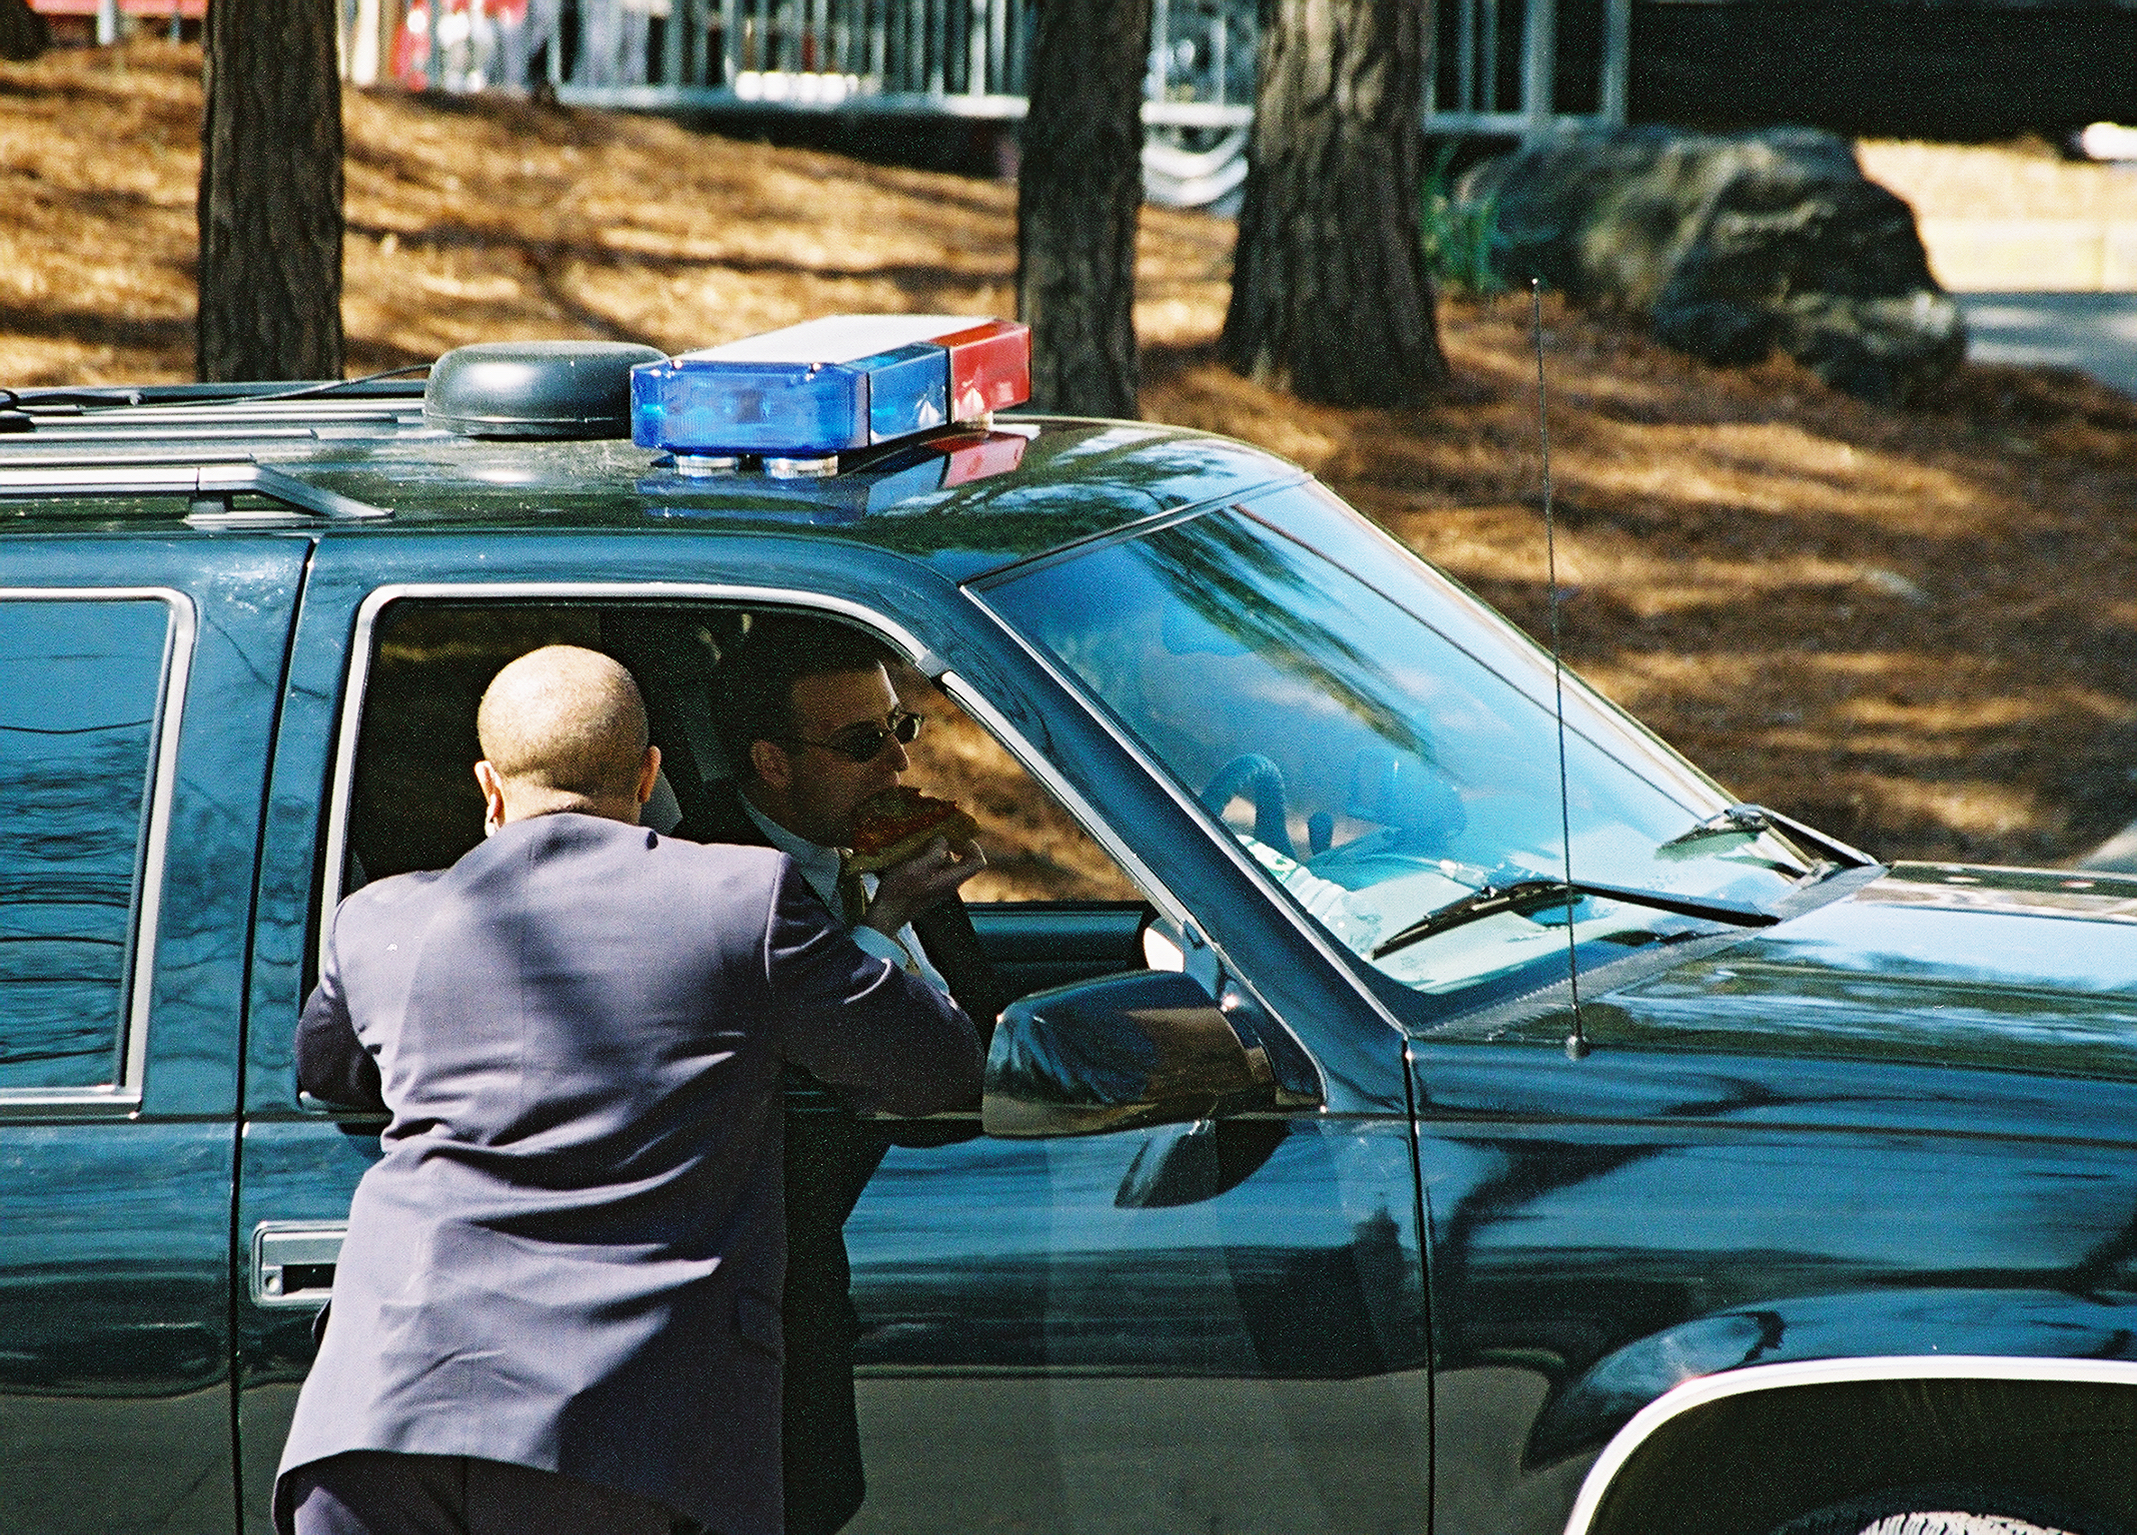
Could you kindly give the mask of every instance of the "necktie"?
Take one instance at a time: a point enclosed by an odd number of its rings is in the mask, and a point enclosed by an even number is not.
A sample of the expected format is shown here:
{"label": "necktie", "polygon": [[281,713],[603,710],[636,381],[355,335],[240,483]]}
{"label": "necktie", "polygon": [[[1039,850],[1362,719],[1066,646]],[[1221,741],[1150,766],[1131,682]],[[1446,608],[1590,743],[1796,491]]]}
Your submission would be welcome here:
{"label": "necktie", "polygon": [[868,897],[863,874],[851,867],[851,855],[841,850],[839,871],[836,887],[843,924],[850,929],[860,925],[865,917]]}

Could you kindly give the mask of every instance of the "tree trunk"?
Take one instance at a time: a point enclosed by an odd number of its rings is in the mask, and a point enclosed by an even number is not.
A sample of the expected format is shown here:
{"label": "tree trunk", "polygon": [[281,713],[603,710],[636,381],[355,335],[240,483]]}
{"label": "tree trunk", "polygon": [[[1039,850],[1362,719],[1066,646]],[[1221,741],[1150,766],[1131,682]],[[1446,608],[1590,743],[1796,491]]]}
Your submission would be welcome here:
{"label": "tree trunk", "polygon": [[1430,9],[1425,0],[1276,0],[1265,8],[1250,162],[1236,244],[1231,297],[1218,354],[1231,369],[1324,404],[1389,406],[1419,403],[1446,377],[1419,231],[1422,84]]}
{"label": "tree trunk", "polygon": [[1123,417],[1137,415],[1138,368],[1133,323],[1136,230],[1142,195],[1140,108],[1149,42],[1151,0],[1039,0],[1029,76],[1030,109],[1022,130],[1018,210],[1018,313],[1032,328],[1034,405],[1067,413]]}
{"label": "tree trunk", "polygon": [[335,0],[215,0],[208,6],[204,60],[205,107],[198,212],[199,229],[197,367],[204,381],[340,378],[345,363],[341,314],[343,150]]}
{"label": "tree trunk", "polygon": [[49,27],[42,15],[30,7],[26,0],[0,0],[0,58],[12,62],[29,62],[39,57],[49,45]]}

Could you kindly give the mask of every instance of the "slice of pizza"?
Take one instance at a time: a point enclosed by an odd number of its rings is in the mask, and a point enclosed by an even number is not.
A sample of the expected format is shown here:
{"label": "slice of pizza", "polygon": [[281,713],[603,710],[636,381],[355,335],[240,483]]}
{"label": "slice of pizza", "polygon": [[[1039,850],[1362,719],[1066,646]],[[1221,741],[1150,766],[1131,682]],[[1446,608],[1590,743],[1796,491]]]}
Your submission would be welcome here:
{"label": "slice of pizza", "polygon": [[860,872],[880,872],[917,855],[934,837],[943,837],[953,846],[972,838],[979,828],[973,818],[954,803],[929,796],[905,785],[873,794],[858,806],[853,821],[851,869]]}

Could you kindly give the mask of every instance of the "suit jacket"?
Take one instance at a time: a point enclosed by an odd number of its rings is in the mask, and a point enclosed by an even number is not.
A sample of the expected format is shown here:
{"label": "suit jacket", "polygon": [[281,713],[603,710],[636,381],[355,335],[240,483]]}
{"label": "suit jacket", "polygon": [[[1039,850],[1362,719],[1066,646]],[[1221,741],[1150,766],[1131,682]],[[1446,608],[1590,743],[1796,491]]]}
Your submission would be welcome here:
{"label": "suit jacket", "polygon": [[783,1268],[781,1070],[795,1062],[863,1104],[920,1113],[971,1101],[978,1094],[978,1045],[969,1021],[933,989],[855,947],[783,855],[754,849],[699,846],[593,816],[558,814],[509,824],[446,871],[381,880],[352,895],[335,914],[324,972],[298,1030],[299,1079],[311,1092],[345,1098],[367,1057],[390,1115],[382,1158],[359,1183],[335,1283],[334,1319],[300,1399],[281,1469],[356,1449],[476,1456],[559,1472],[655,1500],[725,1535],[773,1535],[782,1528],[778,1423]]}
{"label": "suit jacket", "polygon": [[[786,1089],[785,1204],[788,1258],[784,1303],[783,1429],[786,1535],[832,1535],[853,1517],[866,1496],[852,1375],[859,1323],[850,1296],[850,1269],[842,1229],[890,1144],[937,1145],[977,1133],[971,1129],[934,1124],[893,1127],[859,1121],[842,1101],[801,1071],[789,1070]],[[987,959],[962,901],[952,898],[913,920],[914,932],[954,996],[980,1028],[982,1050],[1007,996]],[[757,846],[766,840],[731,783],[716,786],[702,822],[685,821],[677,833]]]}

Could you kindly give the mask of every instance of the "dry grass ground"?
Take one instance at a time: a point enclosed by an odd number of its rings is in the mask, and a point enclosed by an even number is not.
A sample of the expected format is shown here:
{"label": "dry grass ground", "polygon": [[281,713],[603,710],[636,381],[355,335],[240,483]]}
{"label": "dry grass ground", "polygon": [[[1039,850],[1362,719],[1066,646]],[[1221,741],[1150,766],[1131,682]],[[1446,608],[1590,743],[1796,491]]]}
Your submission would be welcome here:
{"label": "dry grass ground", "polygon": [[[2137,404],[2076,378],[2037,370],[1969,368],[1940,396],[1904,413],[1847,400],[1784,361],[1737,373],[1705,368],[1552,303],[1547,318],[1567,653],[1577,667],[1740,793],[1805,816],[1884,854],[2049,863],[2077,855],[2137,813]],[[1015,192],[1004,186],[702,136],[663,122],[491,102],[445,104],[352,93],[347,99],[349,231],[345,306],[352,372],[403,366],[465,341],[515,336],[614,335],[682,349],[839,309],[1011,310]],[[0,68],[0,373],[9,384],[189,377],[199,101],[196,50],[144,43]],[[1533,383],[1524,300],[1445,303],[1440,322],[1455,381],[1444,399],[1418,412],[1339,411],[1306,406],[1224,372],[1210,355],[1226,297],[1232,229],[1224,222],[1152,209],[1143,220],[1138,328],[1145,348],[1145,414],[1250,438],[1294,459],[1535,631],[1545,616]],[[1925,211],[2063,216],[2137,201],[2137,178],[2025,153],[1877,144],[1866,162]]]}

